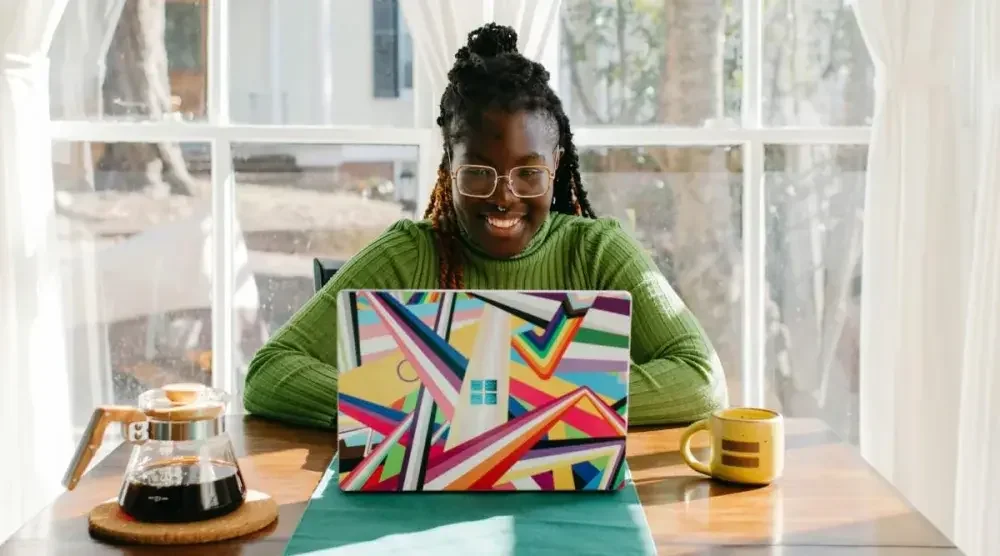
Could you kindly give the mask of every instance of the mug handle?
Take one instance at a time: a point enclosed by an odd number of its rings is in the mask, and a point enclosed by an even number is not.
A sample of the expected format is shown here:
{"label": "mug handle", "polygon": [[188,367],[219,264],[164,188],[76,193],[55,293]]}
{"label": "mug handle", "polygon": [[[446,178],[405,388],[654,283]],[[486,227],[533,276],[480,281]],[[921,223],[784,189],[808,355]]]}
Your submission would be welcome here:
{"label": "mug handle", "polygon": [[709,419],[703,419],[690,425],[683,433],[680,440],[680,454],[685,463],[696,471],[705,475],[712,476],[709,466],[696,458],[692,453],[690,444],[694,434],[703,430],[709,431]]}

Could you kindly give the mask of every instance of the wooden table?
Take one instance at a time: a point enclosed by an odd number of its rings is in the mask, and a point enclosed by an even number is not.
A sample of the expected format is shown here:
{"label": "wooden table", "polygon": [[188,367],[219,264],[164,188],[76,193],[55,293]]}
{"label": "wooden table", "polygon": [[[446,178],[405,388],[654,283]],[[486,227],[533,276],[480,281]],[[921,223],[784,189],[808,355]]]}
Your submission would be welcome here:
{"label": "wooden table", "polygon": [[57,555],[88,556],[96,554],[170,554],[252,555],[271,556],[280,555],[295,529],[312,493],[333,457],[336,433],[288,427],[250,417],[235,417],[227,424],[234,447],[240,459],[241,470],[249,487],[270,494],[279,505],[279,518],[276,524],[261,532],[238,542],[226,542],[182,549],[165,547],[155,549],[111,546],[94,541],[88,534],[87,514],[92,507],[118,494],[131,447],[119,447],[87,473],[74,490],[63,493],[55,502],[26,524],[0,548],[0,555]]}
{"label": "wooden table", "polygon": [[[719,484],[695,474],[682,461],[677,450],[681,428],[630,431],[628,461],[660,554],[758,556],[774,554],[837,556],[844,554],[918,556],[960,553],[954,545],[908,504],[860,458],[855,448],[839,441],[821,422],[806,420],[788,420],[786,470],[783,479],[765,488],[748,488]],[[311,494],[333,455],[334,433],[295,429],[252,418],[234,419],[230,429],[246,480],[252,487],[270,493],[281,506],[278,524],[246,540],[185,548],[183,554],[281,554],[297,524]],[[78,556],[97,554],[174,554],[179,550],[116,547],[96,542],[88,536],[86,514],[93,505],[116,495],[129,451],[120,447],[90,472],[74,491],[65,493],[0,547],[0,554],[71,554]],[[695,441],[703,458],[705,439],[700,434]]]}
{"label": "wooden table", "polygon": [[[770,487],[754,488],[727,485],[703,478],[683,462],[677,449],[683,428],[629,431],[628,462],[660,555],[695,555],[760,556],[773,554],[822,556],[859,555],[921,556],[962,554],[957,548],[862,459],[856,447],[841,442],[820,420],[786,420],[786,461],[784,477]],[[707,434],[695,436],[696,455],[707,461]]]}

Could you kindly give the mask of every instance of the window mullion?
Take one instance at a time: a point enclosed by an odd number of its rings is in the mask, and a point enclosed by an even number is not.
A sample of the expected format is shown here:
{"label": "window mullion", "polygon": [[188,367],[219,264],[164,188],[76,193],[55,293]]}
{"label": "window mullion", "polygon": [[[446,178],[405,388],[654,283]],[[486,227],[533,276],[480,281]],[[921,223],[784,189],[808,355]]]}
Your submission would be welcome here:
{"label": "window mullion", "polygon": [[777,127],[773,128],[753,127],[700,127],[636,126],[591,126],[574,128],[574,141],[578,147],[592,146],[596,147],[679,146],[726,146],[751,141],[773,144],[789,144],[793,145],[810,144],[826,145],[835,144],[868,144],[871,128],[864,126],[840,127]]}
{"label": "window mullion", "polygon": [[[232,124],[219,125],[171,121],[143,122],[110,122],[57,120],[50,124],[49,132],[55,141],[151,142],[205,142],[220,138],[241,143],[255,142],[275,144],[328,144],[419,145],[437,130],[432,127],[374,127],[331,125],[266,125]],[[579,147],[700,146],[728,146],[754,140],[769,145],[863,145],[869,143],[871,128],[866,126],[832,127],[786,127],[747,129],[741,127],[723,128],[668,127],[664,126],[593,126],[574,128],[574,141]]]}
{"label": "window mullion", "polygon": [[209,22],[208,45],[209,51],[208,78],[208,119],[210,124],[214,126],[222,126],[230,124],[229,87],[229,65],[230,61],[229,50],[229,0],[211,0],[209,7]]}
{"label": "window mullion", "polygon": [[743,291],[742,349],[741,404],[756,407],[764,407],[765,371],[766,322],[765,317],[766,297],[765,260],[766,194],[764,184],[764,143],[759,141],[743,142],[744,153],[742,207],[742,244],[744,264]]}
{"label": "window mullion", "polygon": [[[758,139],[744,142],[744,157],[742,211],[743,255],[744,265],[743,290],[741,405],[763,407],[765,403],[765,362],[766,332],[765,229],[766,204],[764,186],[764,142]],[[750,130],[762,130],[762,9],[762,0],[744,0],[743,35],[743,84],[741,113],[744,128]]]}
{"label": "window mullion", "polygon": [[762,59],[763,55],[762,32],[762,6],[763,0],[743,0],[744,11],[742,33],[742,45],[743,53],[742,66],[743,82],[741,108],[741,115],[743,127],[747,129],[762,129]]}
{"label": "window mullion", "polygon": [[[211,140],[212,230],[212,333],[212,386],[223,390],[231,395],[230,412],[242,412],[242,393],[234,362],[233,309],[234,305],[233,268],[235,201],[235,185],[233,177],[231,143],[226,135],[220,133]],[[209,60],[208,77],[209,98],[208,117],[213,130],[222,130],[230,124],[229,96],[229,0],[213,0],[210,4]]]}

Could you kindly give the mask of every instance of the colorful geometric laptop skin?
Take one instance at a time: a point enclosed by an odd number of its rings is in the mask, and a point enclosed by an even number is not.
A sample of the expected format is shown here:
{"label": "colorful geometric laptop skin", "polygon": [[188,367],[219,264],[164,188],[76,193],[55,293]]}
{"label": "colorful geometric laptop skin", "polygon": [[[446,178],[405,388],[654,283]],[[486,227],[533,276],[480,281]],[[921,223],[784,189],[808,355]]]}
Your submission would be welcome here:
{"label": "colorful geometric laptop skin", "polygon": [[607,491],[623,488],[626,472],[624,468],[628,401],[631,298],[626,292],[438,291],[342,291],[338,300],[338,418],[339,484],[344,491]]}

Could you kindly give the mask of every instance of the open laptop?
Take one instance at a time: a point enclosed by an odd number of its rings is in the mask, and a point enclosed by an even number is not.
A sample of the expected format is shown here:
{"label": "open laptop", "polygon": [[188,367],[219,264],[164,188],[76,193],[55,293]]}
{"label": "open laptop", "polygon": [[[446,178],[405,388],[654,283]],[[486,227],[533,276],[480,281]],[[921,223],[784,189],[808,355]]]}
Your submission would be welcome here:
{"label": "open laptop", "polygon": [[632,303],[628,292],[562,291],[344,290],[338,297],[338,436],[339,484],[344,491],[609,491],[624,487]]}

